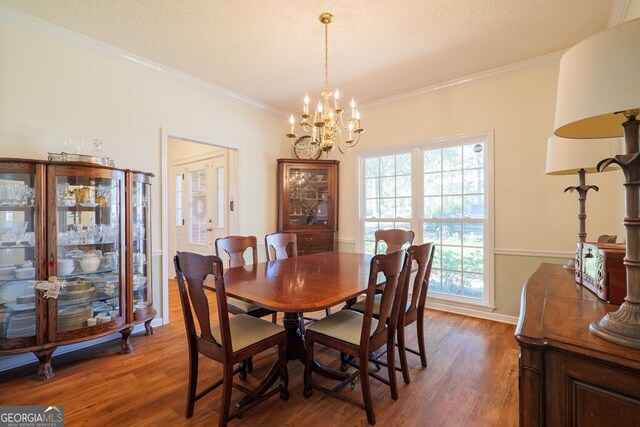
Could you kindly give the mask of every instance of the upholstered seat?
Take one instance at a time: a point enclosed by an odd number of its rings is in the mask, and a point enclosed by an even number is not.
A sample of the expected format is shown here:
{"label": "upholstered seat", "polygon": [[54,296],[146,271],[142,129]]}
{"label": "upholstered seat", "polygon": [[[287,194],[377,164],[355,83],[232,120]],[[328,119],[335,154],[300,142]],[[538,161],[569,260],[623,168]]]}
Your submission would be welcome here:
{"label": "upholstered seat", "polygon": [[[229,317],[229,323],[231,338],[232,351],[237,352],[245,348],[276,335],[280,333],[285,329],[282,326],[268,322],[252,316],[243,314],[239,314],[234,316]],[[214,325],[212,328],[212,334],[217,342],[222,342],[219,325]]]}
{"label": "upholstered seat", "polygon": [[[380,310],[380,304],[382,295],[377,293],[374,299],[373,316],[379,316]],[[349,308],[358,312],[363,313],[365,308],[365,299],[359,301],[355,304]],[[409,308],[409,301],[404,304],[406,305],[405,310]]]}
{"label": "upholstered seat", "polygon": [[[361,337],[364,315],[358,312],[349,310],[341,310],[329,316],[312,323],[307,329],[314,332],[356,345],[359,345]],[[372,319],[371,326],[371,335],[377,327],[378,323],[377,319]]]}
{"label": "upholstered seat", "polygon": [[258,310],[262,308],[261,307],[232,297],[227,297],[227,299],[228,305],[232,306],[247,313],[253,312]]}

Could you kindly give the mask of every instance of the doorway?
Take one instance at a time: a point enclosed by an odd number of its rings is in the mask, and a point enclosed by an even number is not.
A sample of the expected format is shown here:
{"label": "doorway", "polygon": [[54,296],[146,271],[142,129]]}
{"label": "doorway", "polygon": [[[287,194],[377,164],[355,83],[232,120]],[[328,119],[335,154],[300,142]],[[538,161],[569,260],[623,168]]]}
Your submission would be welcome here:
{"label": "doorway", "polygon": [[[174,254],[178,251],[194,252],[204,255],[215,255],[215,239],[233,234],[239,234],[237,204],[238,186],[239,178],[237,160],[237,150],[171,137],[168,140],[169,185],[168,203],[169,254]],[[169,277],[174,278],[175,272],[172,264],[169,268]]]}

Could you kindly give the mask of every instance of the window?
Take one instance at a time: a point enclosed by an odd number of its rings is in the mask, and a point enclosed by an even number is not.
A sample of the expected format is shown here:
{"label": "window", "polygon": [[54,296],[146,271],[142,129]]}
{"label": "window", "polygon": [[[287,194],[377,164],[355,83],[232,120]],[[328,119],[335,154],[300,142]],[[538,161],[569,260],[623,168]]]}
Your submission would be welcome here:
{"label": "window", "polygon": [[422,150],[424,177],[424,196],[422,226],[423,241],[434,241],[437,246],[430,279],[430,291],[480,299],[484,297],[484,143],[472,143],[441,148],[426,148]]}
{"label": "window", "polygon": [[207,194],[207,177],[206,170],[201,169],[199,170],[189,171],[190,192],[189,195],[189,217],[190,221],[189,238],[189,243],[203,245],[207,243],[207,224],[206,220]]}
{"label": "window", "polygon": [[175,179],[176,179],[175,183],[176,217],[176,226],[182,226],[184,222],[182,211],[182,190],[183,174],[181,173],[176,175]]}
{"label": "window", "polygon": [[411,187],[412,180],[411,153],[404,153],[377,157],[372,157],[365,159],[365,211],[364,232],[364,252],[373,254],[375,243],[374,233],[378,229],[391,229],[395,228],[410,229],[411,225],[412,210]]}
{"label": "window", "polygon": [[491,205],[490,194],[491,143],[488,134],[441,141],[410,148],[403,147],[394,152],[363,154],[361,164],[361,208],[359,249],[367,253],[373,253],[375,244],[374,237],[375,230],[385,228],[411,229],[416,233],[415,244],[432,241],[437,245],[430,280],[430,297],[474,305],[489,306],[493,305],[493,275],[492,218],[488,209]]}

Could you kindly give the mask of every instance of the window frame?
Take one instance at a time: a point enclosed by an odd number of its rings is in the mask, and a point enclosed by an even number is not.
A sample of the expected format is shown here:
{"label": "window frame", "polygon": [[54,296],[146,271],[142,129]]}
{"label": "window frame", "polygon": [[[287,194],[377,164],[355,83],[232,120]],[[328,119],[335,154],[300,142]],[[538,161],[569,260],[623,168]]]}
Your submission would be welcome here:
{"label": "window frame", "polygon": [[[400,145],[379,150],[373,150],[361,151],[358,156],[358,215],[356,229],[356,250],[364,254],[364,232],[366,208],[365,190],[366,192],[365,163],[366,159],[406,153],[411,153],[412,199],[412,214],[410,219],[397,218],[376,218],[375,220],[409,222],[411,228],[416,234],[414,244],[423,244],[423,227],[425,222],[430,222],[423,216],[424,208],[424,174],[423,151],[472,144],[476,142],[484,143],[484,204],[485,208],[483,224],[484,228],[484,297],[480,299],[432,292],[428,296],[428,301],[440,305],[448,305],[490,312],[495,310],[495,260],[494,253],[495,249],[494,232],[495,228],[494,207],[494,131],[461,135],[436,139],[410,145]],[[456,218],[451,220],[461,222]]]}

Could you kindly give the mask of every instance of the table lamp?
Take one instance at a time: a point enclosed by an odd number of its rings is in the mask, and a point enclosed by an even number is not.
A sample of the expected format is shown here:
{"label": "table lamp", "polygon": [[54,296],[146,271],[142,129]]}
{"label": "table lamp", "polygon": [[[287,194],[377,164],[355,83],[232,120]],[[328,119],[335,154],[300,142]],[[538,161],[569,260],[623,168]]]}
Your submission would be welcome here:
{"label": "table lamp", "polygon": [[627,294],[624,302],[617,311],[609,313],[599,321],[591,324],[589,329],[594,334],[604,339],[627,347],[640,348],[640,156],[638,148],[638,134],[640,122],[636,118],[640,112],[640,19],[634,19],[596,34],[572,47],[563,56],[560,63],[555,120],[555,135],[566,138],[588,139],[625,136],[625,153],[599,161],[598,170],[603,170],[611,164],[619,165],[625,176],[624,186],[625,190],[626,212],[624,223],[626,231],[626,254],[625,259]]}
{"label": "table lamp", "polygon": [[[620,152],[620,138],[596,139],[586,140],[561,138],[553,136],[548,139],[547,147],[546,170],[546,175],[572,175],[577,174],[579,178],[579,185],[567,187],[563,192],[571,192],[575,191],[578,193],[579,207],[578,217],[579,221],[579,229],[578,238],[580,242],[586,242],[586,200],[588,191],[592,189],[598,191],[598,187],[594,185],[586,185],[585,174],[597,172],[597,165],[600,160],[611,157]],[[615,170],[608,167],[607,171]]]}

